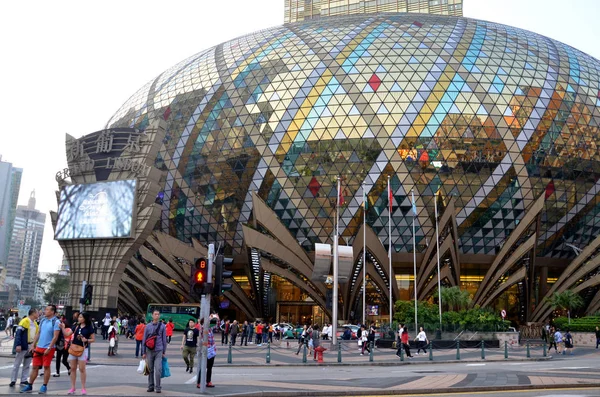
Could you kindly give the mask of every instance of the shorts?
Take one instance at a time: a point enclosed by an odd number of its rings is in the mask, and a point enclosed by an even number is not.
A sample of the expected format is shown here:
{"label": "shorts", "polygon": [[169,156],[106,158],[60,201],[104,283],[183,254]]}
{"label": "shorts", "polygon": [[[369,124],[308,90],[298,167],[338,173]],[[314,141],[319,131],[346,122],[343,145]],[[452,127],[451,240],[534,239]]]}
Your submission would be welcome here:
{"label": "shorts", "polygon": [[74,356],[71,354],[68,355],[68,361],[87,361],[88,357],[88,350],[87,346],[84,350],[82,355],[78,357],[79,356]]}
{"label": "shorts", "polygon": [[49,350],[48,354],[44,355],[46,348],[36,347],[33,353],[32,365],[35,367],[50,367],[54,357],[55,349],[53,348]]}

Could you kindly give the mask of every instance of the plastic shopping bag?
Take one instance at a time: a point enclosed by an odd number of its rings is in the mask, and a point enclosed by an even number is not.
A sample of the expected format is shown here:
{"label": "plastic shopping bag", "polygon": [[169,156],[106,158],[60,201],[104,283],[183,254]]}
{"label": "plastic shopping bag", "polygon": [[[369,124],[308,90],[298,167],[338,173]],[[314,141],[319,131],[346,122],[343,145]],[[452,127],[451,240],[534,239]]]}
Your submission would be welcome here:
{"label": "plastic shopping bag", "polygon": [[147,376],[151,373],[150,372],[148,365],[146,361],[144,361],[144,370],[142,375]]}
{"label": "plastic shopping bag", "polygon": [[144,373],[145,366],[146,364],[145,360],[141,360],[139,363],[137,370],[137,373],[142,374]]}
{"label": "plastic shopping bag", "polygon": [[116,341],[115,343],[115,338],[111,338],[109,341],[109,345],[111,348],[115,347]]}
{"label": "plastic shopping bag", "polygon": [[168,361],[166,357],[163,357],[162,360],[162,369],[161,378],[163,378],[170,377],[171,375],[169,366]]}

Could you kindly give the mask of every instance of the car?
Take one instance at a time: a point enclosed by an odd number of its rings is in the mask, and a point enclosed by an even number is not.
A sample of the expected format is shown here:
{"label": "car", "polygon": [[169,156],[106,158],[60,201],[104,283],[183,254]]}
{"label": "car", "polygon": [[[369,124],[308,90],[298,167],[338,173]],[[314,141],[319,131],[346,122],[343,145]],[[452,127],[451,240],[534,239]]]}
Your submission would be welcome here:
{"label": "car", "polygon": [[346,325],[339,326],[336,333],[337,339],[341,339],[342,336],[344,332],[345,328],[349,328],[352,332],[351,337],[352,340],[357,340],[360,332],[360,327],[356,325],[348,324],[344,324]]}

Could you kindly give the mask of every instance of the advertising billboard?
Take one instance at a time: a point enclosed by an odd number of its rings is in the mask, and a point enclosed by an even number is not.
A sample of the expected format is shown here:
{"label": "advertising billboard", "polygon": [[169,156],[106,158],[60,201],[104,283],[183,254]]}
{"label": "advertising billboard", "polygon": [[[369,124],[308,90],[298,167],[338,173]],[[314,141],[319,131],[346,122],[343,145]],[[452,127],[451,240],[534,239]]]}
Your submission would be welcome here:
{"label": "advertising billboard", "polygon": [[127,238],[131,237],[134,223],[134,215],[137,180],[119,180],[86,184],[68,185],[61,190],[60,195],[55,236],[55,240],[100,239]]}

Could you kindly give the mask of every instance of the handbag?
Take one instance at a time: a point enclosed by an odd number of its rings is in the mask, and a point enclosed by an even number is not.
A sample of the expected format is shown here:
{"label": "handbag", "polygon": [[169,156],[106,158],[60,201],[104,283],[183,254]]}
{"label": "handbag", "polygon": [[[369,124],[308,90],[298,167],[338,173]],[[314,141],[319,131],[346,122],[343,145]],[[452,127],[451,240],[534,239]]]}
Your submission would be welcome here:
{"label": "handbag", "polygon": [[[86,347],[84,346],[77,345],[73,343],[71,343],[68,349],[68,353],[73,356],[76,357],[80,357],[82,356],[84,352]],[[77,327],[74,333],[75,334],[79,328],[80,327]]]}
{"label": "handbag", "polygon": [[114,336],[113,338],[111,338],[109,342],[109,346],[112,348],[114,348],[116,343]]}
{"label": "handbag", "polygon": [[168,361],[166,357],[163,357],[162,360],[162,365],[161,378],[163,378],[170,377],[171,375],[169,366]]}
{"label": "handbag", "polygon": [[146,348],[151,349],[149,350],[154,350],[156,343],[157,336],[161,327],[161,324],[159,323],[152,335],[146,339],[145,344]]}
{"label": "handbag", "polygon": [[141,374],[145,373],[144,372],[146,361],[144,360],[140,360],[137,370],[137,373]]}

